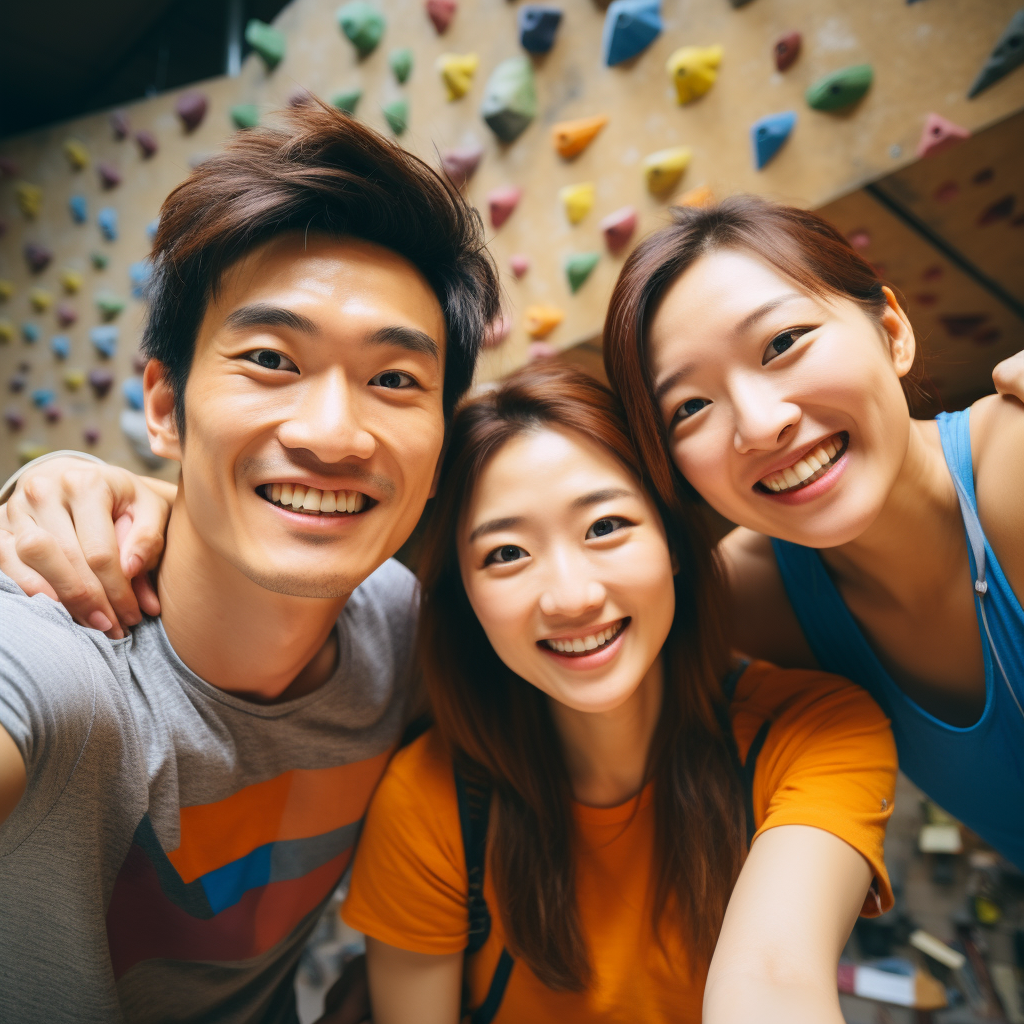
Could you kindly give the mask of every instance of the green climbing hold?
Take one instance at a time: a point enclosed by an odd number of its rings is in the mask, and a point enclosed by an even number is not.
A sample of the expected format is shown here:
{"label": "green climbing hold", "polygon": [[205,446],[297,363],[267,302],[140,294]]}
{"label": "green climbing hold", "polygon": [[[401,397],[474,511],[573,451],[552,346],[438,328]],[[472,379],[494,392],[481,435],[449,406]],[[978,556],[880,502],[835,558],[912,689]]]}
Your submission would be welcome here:
{"label": "green climbing hold", "polygon": [[286,42],[284,34],[256,18],[248,20],[245,31],[245,40],[260,56],[266,64],[268,70],[272,70],[285,57]]}
{"label": "green climbing hold", "polygon": [[600,253],[596,252],[574,254],[566,260],[564,269],[572,292],[576,293],[590,275],[600,258]]}
{"label": "green climbing hold", "polygon": [[96,293],[95,299],[97,307],[104,319],[108,320],[112,319],[122,312],[125,308],[126,304],[125,300],[113,293],[108,291],[101,291]]}
{"label": "green climbing hold", "polygon": [[537,114],[537,100],[532,63],[527,56],[516,56],[503,61],[495,69],[488,80],[480,114],[501,141],[508,143],[514,141],[525,129]]}
{"label": "green climbing hold", "polygon": [[408,102],[403,98],[387,103],[382,109],[389,126],[396,135],[402,135],[408,126]]}
{"label": "green climbing hold", "polygon": [[240,104],[232,107],[230,111],[230,115],[235,125],[240,129],[256,127],[259,123],[259,108],[254,104]]}
{"label": "green climbing hold", "polygon": [[355,88],[336,93],[331,100],[332,105],[346,113],[354,115],[357,106],[363,94],[363,90],[359,88]]}
{"label": "green climbing hold", "polygon": [[841,69],[819,80],[809,87],[805,95],[808,105],[815,110],[832,111],[847,107],[859,100],[868,91],[873,79],[873,70],[870,64],[860,64]]}
{"label": "green climbing hold", "polygon": [[404,84],[410,76],[413,67],[414,59],[412,48],[400,48],[392,51],[389,56],[389,66],[396,79],[400,84]]}
{"label": "green climbing hold", "polygon": [[386,25],[386,20],[383,14],[362,0],[353,0],[337,9],[336,16],[341,31],[353,44],[361,55],[366,55],[376,48],[382,38]]}
{"label": "green climbing hold", "polygon": [[91,253],[90,259],[94,267],[101,270],[106,268],[109,262],[109,258],[107,254],[99,251],[95,251]]}

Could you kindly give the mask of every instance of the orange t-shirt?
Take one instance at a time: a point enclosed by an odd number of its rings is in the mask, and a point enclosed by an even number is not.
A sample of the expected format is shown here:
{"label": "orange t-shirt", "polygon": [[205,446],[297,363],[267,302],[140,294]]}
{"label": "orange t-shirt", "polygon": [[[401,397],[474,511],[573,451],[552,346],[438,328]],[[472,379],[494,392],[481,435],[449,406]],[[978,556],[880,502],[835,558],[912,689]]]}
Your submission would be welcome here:
{"label": "orange t-shirt", "polygon": [[[888,721],[868,693],[840,678],[816,672],[782,670],[756,661],[743,673],[730,709],[741,759],[766,718],[773,721],[756,764],[753,797],[757,835],[780,824],[817,826],[845,840],[865,857],[873,869],[884,910],[893,904],[882,853],[885,826],[892,809],[897,761]],[[687,951],[678,930],[663,922],[664,951],[652,932],[649,888],[655,836],[650,784],[637,797],[612,809],[573,804],[578,847],[576,881],[580,917],[593,973],[591,986],[584,992],[555,992],[543,985],[522,961],[515,963],[495,1023],[643,1022],[700,1022],[705,976],[690,977]],[[467,878],[452,766],[432,730],[395,755],[373,799],[361,837],[343,915],[349,925],[381,941],[406,950],[430,954],[450,954],[465,949],[468,933]],[[490,872],[486,873],[484,891],[493,924],[488,941],[466,968],[472,1008],[484,1000],[505,940]],[[870,894],[861,913],[872,915],[879,911]]]}

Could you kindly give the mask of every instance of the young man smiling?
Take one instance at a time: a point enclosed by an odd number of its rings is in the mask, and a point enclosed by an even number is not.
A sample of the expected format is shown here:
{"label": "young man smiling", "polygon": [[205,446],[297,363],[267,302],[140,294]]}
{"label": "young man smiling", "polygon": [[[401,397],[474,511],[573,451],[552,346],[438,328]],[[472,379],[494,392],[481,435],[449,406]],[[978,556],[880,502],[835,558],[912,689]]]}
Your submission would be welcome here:
{"label": "young man smiling", "polygon": [[[497,275],[483,245],[479,219],[454,188],[426,165],[344,115],[313,101],[290,113],[287,128],[241,132],[224,153],[203,163],[164,203],[154,257],[156,271],[146,335],[145,408],[153,450],[182,464],[158,579],[160,616],[140,622],[125,637],[109,615],[93,611],[88,630],[44,597],[30,599],[0,575],[0,909],[0,1020],[37,1021],[296,1021],[292,976],[302,947],[349,861],[364,809],[410,710],[411,653],[416,600],[413,576],[390,558],[409,536],[431,492],[448,414],[468,385],[485,323],[498,311]],[[81,577],[42,523],[18,548],[67,595]],[[67,481],[67,526],[100,513],[86,497],[102,468],[78,462]],[[52,479],[41,474],[25,483],[39,494]]]}

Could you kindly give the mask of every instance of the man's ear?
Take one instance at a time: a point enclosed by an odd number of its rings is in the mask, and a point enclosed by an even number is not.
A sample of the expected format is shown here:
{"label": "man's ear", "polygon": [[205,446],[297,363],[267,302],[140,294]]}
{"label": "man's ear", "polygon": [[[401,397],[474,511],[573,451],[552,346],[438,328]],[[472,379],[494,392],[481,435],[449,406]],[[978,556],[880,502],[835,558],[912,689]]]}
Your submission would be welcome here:
{"label": "man's ear", "polygon": [[886,304],[881,323],[887,337],[892,361],[898,376],[903,377],[908,373],[913,363],[916,352],[916,341],[913,329],[906,314],[902,309],[893,292],[889,287],[882,286]]}
{"label": "man's ear", "polygon": [[178,431],[173,391],[167,378],[166,367],[156,359],[150,359],[145,368],[143,377],[144,399],[144,406],[150,445],[155,454],[181,462],[181,447]]}

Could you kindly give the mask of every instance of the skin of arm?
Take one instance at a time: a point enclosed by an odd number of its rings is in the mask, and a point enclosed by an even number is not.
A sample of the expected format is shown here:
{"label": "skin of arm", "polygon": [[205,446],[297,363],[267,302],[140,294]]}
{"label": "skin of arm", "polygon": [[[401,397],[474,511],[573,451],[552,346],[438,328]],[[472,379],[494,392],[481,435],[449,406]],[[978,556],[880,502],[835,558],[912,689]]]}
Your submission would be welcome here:
{"label": "skin of arm", "polygon": [[459,953],[435,955],[406,951],[367,936],[367,967],[374,1024],[458,1024],[459,1019],[464,953]]}
{"label": "skin of arm", "polygon": [[808,826],[786,825],[770,829],[755,840],[732,894],[706,982],[703,1010],[703,1024],[734,1024],[738,1021],[757,1021],[761,1024],[843,1024],[837,992],[837,965],[872,880],[870,864],[851,846],[826,831]]}
{"label": "skin of arm", "polygon": [[999,394],[1015,398],[1024,403],[1024,350],[998,363],[993,371],[993,381]]}
{"label": "skin of arm", "polygon": [[8,732],[0,725],[0,825],[4,822],[14,810],[25,791],[27,779],[25,765],[20,751]]}

